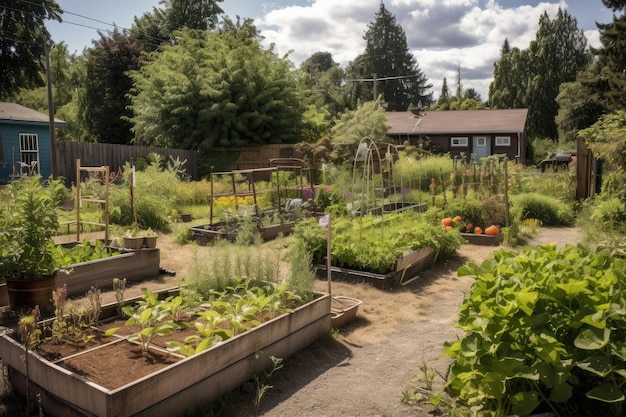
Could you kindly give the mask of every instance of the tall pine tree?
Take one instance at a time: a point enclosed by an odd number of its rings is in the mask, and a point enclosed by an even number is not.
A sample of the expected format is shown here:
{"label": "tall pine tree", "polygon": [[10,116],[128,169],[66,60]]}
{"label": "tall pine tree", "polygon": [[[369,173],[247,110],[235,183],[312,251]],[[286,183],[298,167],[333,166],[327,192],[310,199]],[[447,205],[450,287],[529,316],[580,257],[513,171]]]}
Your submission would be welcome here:
{"label": "tall pine tree", "polygon": [[[366,42],[365,52],[359,56],[348,66],[347,73],[349,78],[362,79],[355,82],[354,90],[356,99],[374,99],[374,90],[380,95],[387,104],[390,111],[405,111],[409,108],[417,106],[420,101],[426,106],[430,105],[432,101],[432,92],[427,91],[433,86],[428,83],[425,75],[419,68],[415,58],[409,51],[405,33],[401,26],[396,23],[396,19],[386,8],[382,1],[379,10],[375,16],[375,21],[370,23],[364,38]],[[366,80],[371,81],[374,85],[369,84]]]}

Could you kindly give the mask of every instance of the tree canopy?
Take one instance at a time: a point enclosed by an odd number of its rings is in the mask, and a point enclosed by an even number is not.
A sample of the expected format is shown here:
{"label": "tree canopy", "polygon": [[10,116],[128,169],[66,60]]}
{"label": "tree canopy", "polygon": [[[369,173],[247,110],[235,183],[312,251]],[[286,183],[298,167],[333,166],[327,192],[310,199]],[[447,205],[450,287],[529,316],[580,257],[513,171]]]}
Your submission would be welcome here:
{"label": "tree canopy", "polygon": [[140,17],[135,17],[130,33],[130,38],[143,44],[146,51],[154,51],[163,43],[175,43],[175,37],[174,32],[183,28],[203,30],[211,30],[216,28],[219,17],[224,11],[217,5],[224,0],[161,0],[159,3],[163,8],[153,7],[152,12],[146,12]]}
{"label": "tree canopy", "polygon": [[23,88],[31,88],[44,85],[44,80],[40,75],[45,69],[44,57],[46,44],[50,44],[50,35],[45,26],[45,21],[51,19],[61,21],[62,10],[54,0],[36,0],[32,1],[20,0],[0,0],[0,99],[5,100],[13,97]]}
{"label": "tree canopy", "polygon": [[536,37],[525,51],[510,47],[507,40],[502,47],[500,60],[494,64],[494,79],[489,89],[489,101],[492,108],[528,108],[528,137],[533,138],[544,137],[556,140],[557,132],[555,120],[558,110],[556,99],[561,83],[574,81],[577,73],[589,65],[591,57],[587,50],[587,42],[583,32],[577,26],[577,20],[560,8],[555,18],[551,19],[545,11],[540,18]]}
{"label": "tree canopy", "polygon": [[[597,56],[596,61],[584,71],[580,72],[571,84],[564,84],[557,99],[559,110],[557,121],[560,139],[567,141],[574,141],[578,136],[578,131],[591,125],[599,119],[602,115],[626,109],[626,75],[624,71],[626,64],[626,16],[614,17],[612,23],[606,24],[597,23],[600,33],[601,48],[597,49],[592,48],[592,52]],[[606,6],[615,10],[623,10],[626,6],[626,1],[617,1],[602,1]]]}
{"label": "tree canopy", "polygon": [[291,72],[290,62],[277,56],[272,49],[265,50],[247,28],[235,31],[209,31],[187,30],[176,32],[177,44],[164,47],[162,52],[152,54],[149,61],[138,70],[132,73],[136,95],[132,96],[134,115],[131,119],[136,143],[184,149],[199,149],[202,153],[219,146],[238,146],[277,143],[293,143],[299,141],[303,109],[296,94],[296,82]]}
{"label": "tree canopy", "polygon": [[132,140],[131,125],[128,119],[132,116],[131,101],[128,94],[132,86],[132,81],[127,71],[139,69],[142,49],[140,44],[129,39],[125,33],[116,29],[109,37],[100,32],[100,39],[94,42],[94,47],[88,50],[86,57],[86,75],[84,96],[82,100],[84,122],[91,140],[103,143],[129,144]]}
{"label": "tree canopy", "polygon": [[379,99],[372,101],[361,102],[355,110],[349,110],[342,114],[336,124],[331,130],[331,138],[333,143],[355,143],[367,137],[375,141],[389,141],[388,132],[387,118],[385,110],[385,104]]}
{"label": "tree canopy", "polygon": [[[429,106],[432,101],[432,93],[428,91],[433,85],[428,83],[425,75],[419,68],[415,58],[409,51],[405,33],[402,27],[396,23],[396,19],[385,7],[383,2],[375,16],[375,21],[370,23],[364,38],[366,42],[365,52],[357,57],[346,70],[347,76],[353,79],[352,89],[355,101],[366,99],[375,99],[374,90],[381,94],[390,111],[405,111],[411,107],[417,107],[420,100],[424,106]],[[373,77],[378,79],[368,82],[358,79],[370,79]]]}

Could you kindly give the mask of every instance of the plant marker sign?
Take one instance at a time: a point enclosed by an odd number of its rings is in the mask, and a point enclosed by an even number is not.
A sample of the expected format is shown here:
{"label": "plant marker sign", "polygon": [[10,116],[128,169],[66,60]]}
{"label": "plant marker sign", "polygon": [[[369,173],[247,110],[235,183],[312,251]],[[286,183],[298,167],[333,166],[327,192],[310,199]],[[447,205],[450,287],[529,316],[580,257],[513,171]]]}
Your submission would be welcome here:
{"label": "plant marker sign", "polygon": [[326,266],[328,285],[328,292],[332,297],[331,288],[331,251],[332,247],[331,230],[331,218],[330,214],[326,214],[320,218],[318,223],[321,227],[325,227],[327,231],[327,245]]}

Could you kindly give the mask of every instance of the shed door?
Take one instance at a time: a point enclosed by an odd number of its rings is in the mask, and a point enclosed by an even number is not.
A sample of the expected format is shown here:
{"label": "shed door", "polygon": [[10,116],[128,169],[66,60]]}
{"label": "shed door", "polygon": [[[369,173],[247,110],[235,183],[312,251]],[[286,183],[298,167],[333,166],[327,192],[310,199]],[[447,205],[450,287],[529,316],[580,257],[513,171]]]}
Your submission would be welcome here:
{"label": "shed door", "polygon": [[477,161],[480,161],[480,158],[486,157],[491,155],[491,149],[490,142],[487,137],[483,136],[473,136],[472,150],[474,155]]}

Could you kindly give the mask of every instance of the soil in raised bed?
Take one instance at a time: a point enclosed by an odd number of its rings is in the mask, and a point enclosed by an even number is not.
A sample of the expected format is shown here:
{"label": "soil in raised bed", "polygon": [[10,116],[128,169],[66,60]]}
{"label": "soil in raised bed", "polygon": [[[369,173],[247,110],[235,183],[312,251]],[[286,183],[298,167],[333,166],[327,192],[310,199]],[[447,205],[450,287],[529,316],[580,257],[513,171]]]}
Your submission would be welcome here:
{"label": "soil in raised bed", "polygon": [[100,331],[92,330],[93,331],[85,330],[83,333],[83,340],[67,341],[61,344],[50,341],[46,341],[37,346],[36,351],[37,353],[48,360],[53,361],[73,355],[86,350],[100,346],[111,341],[112,339],[103,335]]}
{"label": "soil in raised bed", "polygon": [[71,358],[59,363],[59,365],[71,371],[75,372],[108,389],[115,389],[142,378],[177,362],[180,358],[160,351],[150,350],[144,356],[139,345],[122,340],[117,343],[111,344]]}

